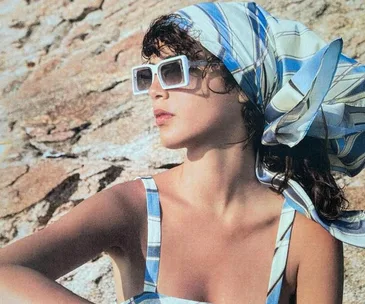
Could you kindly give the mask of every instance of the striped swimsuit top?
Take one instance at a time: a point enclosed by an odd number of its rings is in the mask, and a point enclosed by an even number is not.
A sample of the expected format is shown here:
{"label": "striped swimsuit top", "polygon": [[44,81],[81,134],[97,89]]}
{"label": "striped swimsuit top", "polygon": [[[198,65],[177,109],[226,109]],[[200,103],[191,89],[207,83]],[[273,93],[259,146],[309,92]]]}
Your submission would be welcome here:
{"label": "striped swimsuit top", "polygon": [[[145,269],[144,288],[142,293],[120,303],[121,304],[190,304],[196,303],[204,304],[209,302],[203,302],[168,296],[157,292],[157,285],[159,268],[161,245],[161,217],[159,196],[157,187],[152,177],[140,177],[146,190],[146,198],[148,217],[148,241],[146,263]],[[280,294],[287,260],[290,238],[295,214],[295,210],[289,205],[285,199],[283,204],[276,241],[272,264],[267,296],[266,300],[266,304],[274,304],[279,303]]]}

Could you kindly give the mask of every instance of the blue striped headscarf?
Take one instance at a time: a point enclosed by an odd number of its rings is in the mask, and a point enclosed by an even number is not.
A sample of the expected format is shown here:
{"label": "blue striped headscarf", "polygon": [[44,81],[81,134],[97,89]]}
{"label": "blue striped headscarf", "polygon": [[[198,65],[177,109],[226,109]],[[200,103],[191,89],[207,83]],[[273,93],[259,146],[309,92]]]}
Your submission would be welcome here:
{"label": "blue striped headscarf", "polygon": [[[175,12],[185,20],[179,24],[185,28],[209,51],[224,63],[251,102],[257,106],[265,116],[266,125],[261,144],[268,145],[284,144],[293,147],[306,136],[325,138],[326,134],[323,124],[323,115],[327,124],[329,144],[329,157],[332,169],[353,176],[360,172],[365,164],[365,66],[341,53],[343,40],[339,38],[327,44],[312,31],[299,22],[275,18],[261,7],[253,2],[232,2],[220,3],[214,2],[193,5]],[[365,211],[345,211],[340,218],[334,221],[326,221],[319,217],[310,199],[298,183],[291,180],[288,187],[283,194],[294,208],[319,223],[333,235],[342,241],[358,246],[365,247]],[[256,173],[259,180],[265,184],[270,184],[275,175],[265,168],[257,160]]]}

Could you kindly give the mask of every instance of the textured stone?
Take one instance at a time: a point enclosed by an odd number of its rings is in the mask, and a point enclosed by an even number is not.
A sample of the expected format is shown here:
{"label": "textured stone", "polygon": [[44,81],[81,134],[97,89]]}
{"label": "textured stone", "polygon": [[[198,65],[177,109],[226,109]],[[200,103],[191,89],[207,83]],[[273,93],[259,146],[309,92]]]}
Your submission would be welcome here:
{"label": "textured stone", "polygon": [[47,215],[50,205],[50,203],[46,201],[42,201],[28,209],[19,213],[14,216],[10,217],[6,217],[0,218],[0,243],[1,247],[6,244],[13,242],[29,235],[33,233],[44,226],[41,222],[42,218]]}
{"label": "textured stone", "polygon": [[[0,168],[0,176],[2,176],[2,185],[6,185],[1,189],[2,207],[0,210],[0,216],[15,214],[42,200],[54,190],[59,185],[68,178],[67,171],[78,166],[69,162],[45,161],[41,161],[30,166],[29,169],[24,172],[24,166],[18,169],[12,168],[13,171],[19,170],[16,179],[12,176],[8,176],[7,173],[8,168]],[[20,175],[19,172],[23,172]]]}
{"label": "textured stone", "polygon": [[104,304],[116,303],[116,295],[114,289],[113,275],[111,261],[107,255],[104,254],[95,260],[85,264],[57,280],[61,284],[79,295],[96,303]]}
{"label": "textured stone", "polygon": [[349,303],[353,304],[364,303],[365,297],[365,282],[364,278],[365,260],[365,250],[351,246],[345,245],[344,248],[344,254],[345,258],[344,262],[345,268],[344,279],[344,292],[343,303]]}
{"label": "textured stone", "polygon": [[16,182],[22,175],[26,174],[29,170],[29,166],[25,165],[21,166],[16,166],[8,167],[0,175],[0,190],[4,189],[6,187],[10,186]]}

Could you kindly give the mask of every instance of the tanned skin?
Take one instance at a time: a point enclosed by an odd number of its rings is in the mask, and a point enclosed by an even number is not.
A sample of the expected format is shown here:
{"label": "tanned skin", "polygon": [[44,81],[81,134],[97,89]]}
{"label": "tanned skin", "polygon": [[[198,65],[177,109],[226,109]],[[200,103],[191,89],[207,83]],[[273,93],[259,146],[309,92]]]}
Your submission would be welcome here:
{"label": "tanned skin", "polygon": [[[226,146],[227,142],[239,142],[246,137],[238,101],[238,93],[234,91],[224,95],[211,92],[208,86],[220,91],[224,84],[219,74],[213,71],[204,78],[194,77],[188,87],[163,91],[156,77],[149,91],[154,109],[162,109],[174,114],[173,118],[160,127],[161,143],[168,148],[187,148],[187,154],[182,165],[154,176],[159,192],[162,215],[162,241],[158,291],[169,296],[215,303],[237,303],[237,299],[242,299],[242,303],[265,303],[266,295],[283,197],[258,182],[254,172],[255,157],[251,146],[243,150],[241,144]],[[142,292],[147,242],[147,217],[145,191],[141,180],[136,180],[113,186],[85,200],[55,223],[32,235],[0,249],[0,297],[7,303],[89,303],[53,281],[104,251],[109,252],[114,261],[118,300],[122,301]],[[295,219],[280,303],[288,303],[295,297],[298,304],[310,303],[335,304],[342,302],[343,269],[342,244],[336,240],[318,224],[297,213]],[[154,58],[151,63],[157,63],[162,58]],[[171,55],[167,49],[161,57]]]}

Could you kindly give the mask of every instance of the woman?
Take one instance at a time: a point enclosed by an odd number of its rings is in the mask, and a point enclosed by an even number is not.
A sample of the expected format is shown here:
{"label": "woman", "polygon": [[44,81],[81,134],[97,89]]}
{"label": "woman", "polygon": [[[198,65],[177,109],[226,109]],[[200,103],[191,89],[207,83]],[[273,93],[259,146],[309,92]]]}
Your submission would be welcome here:
{"label": "woman", "polygon": [[361,80],[365,68],[341,54],[341,39],[327,45],[300,23],[275,19],[255,3],[205,3],[189,7],[156,20],[145,35],[142,52],[148,63],[132,69],[134,94],[148,93],[151,97],[162,144],[169,149],[187,148],[183,164],[165,172],[114,186],[86,200],[57,222],[32,236],[4,248],[1,252],[1,294],[14,301],[88,303],[50,280],[59,277],[103,251],[109,252],[116,264],[118,299],[124,303],[290,303],[342,303],[343,268],[342,241],[365,248],[364,213],[342,211],[346,201],[330,173],[331,167],[353,175],[363,168],[364,113]]}

